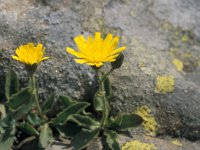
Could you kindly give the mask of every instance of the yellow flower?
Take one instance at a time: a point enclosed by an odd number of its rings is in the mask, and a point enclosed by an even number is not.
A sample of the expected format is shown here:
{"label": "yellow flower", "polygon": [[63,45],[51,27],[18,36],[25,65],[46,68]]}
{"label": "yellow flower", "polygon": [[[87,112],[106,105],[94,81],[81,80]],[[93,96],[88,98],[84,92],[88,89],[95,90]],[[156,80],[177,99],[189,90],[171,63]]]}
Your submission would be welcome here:
{"label": "yellow flower", "polygon": [[25,64],[26,65],[31,66],[37,64],[38,64],[42,61],[47,59],[50,57],[43,57],[45,49],[41,43],[40,45],[40,43],[36,46],[35,47],[33,43],[29,43],[25,45],[22,45],[18,48],[16,50],[16,56],[12,55],[12,58],[21,62]]}
{"label": "yellow flower", "polygon": [[118,44],[119,40],[119,37],[117,36],[113,38],[112,34],[108,34],[105,39],[102,39],[101,37],[101,33],[96,31],[94,39],[92,36],[88,36],[87,41],[82,34],[74,38],[74,40],[79,50],[80,51],[75,51],[74,49],[67,47],[66,50],[69,53],[77,57],[78,57],[78,59],[74,59],[77,63],[82,64],[86,63],[87,64],[93,66],[99,67],[103,65],[104,62],[114,62],[120,53],[121,52],[126,49],[125,45],[124,47],[116,48]]}

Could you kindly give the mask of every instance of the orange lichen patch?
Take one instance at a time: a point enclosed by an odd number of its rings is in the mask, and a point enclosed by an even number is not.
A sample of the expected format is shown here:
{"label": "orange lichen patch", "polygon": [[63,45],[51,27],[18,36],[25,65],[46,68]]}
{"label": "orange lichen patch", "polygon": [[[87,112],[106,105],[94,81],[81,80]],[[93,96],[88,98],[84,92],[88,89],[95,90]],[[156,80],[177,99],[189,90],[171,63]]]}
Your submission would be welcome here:
{"label": "orange lichen patch", "polygon": [[183,146],[181,142],[177,139],[175,139],[172,141],[172,145],[173,144],[177,146],[182,147]]}
{"label": "orange lichen patch", "polygon": [[183,68],[184,66],[182,61],[178,59],[174,59],[172,62],[178,71],[182,72],[183,70]]}
{"label": "orange lichen patch", "polygon": [[159,126],[156,121],[156,120],[152,114],[151,115],[151,111],[149,107],[145,105],[143,106],[142,106],[138,108],[137,109],[135,113],[136,114],[137,114],[142,117],[144,121],[142,125],[143,125],[144,129],[146,132],[148,134],[152,136],[155,136],[157,132]]}
{"label": "orange lichen patch", "polygon": [[154,144],[144,143],[137,140],[132,140],[134,141],[130,141],[126,143],[122,146],[121,150],[157,150],[156,146]]}
{"label": "orange lichen patch", "polygon": [[175,81],[173,76],[169,75],[170,76],[158,76],[156,79],[155,93],[161,93],[165,94],[169,92],[172,92],[174,89],[175,85]]}

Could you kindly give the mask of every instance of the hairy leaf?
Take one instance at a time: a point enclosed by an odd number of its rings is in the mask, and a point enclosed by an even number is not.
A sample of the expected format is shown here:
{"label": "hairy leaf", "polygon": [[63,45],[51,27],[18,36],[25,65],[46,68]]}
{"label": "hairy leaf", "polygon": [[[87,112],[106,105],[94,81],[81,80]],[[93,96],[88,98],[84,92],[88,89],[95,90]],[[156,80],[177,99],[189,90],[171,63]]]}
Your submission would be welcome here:
{"label": "hairy leaf", "polygon": [[73,114],[75,115],[71,115],[69,118],[69,122],[70,121],[77,123],[79,126],[84,127],[88,129],[89,129],[93,130],[98,128],[100,127],[100,123],[95,120],[92,118],[88,116],[84,116],[79,114]]}
{"label": "hairy leaf", "polygon": [[59,126],[61,125],[55,126],[55,127],[59,133],[60,135],[61,136],[67,138],[73,138],[79,131],[80,133],[81,128],[82,127],[80,127],[75,124],[68,122],[70,123],[65,124],[67,125]]}
{"label": "hairy leaf", "polygon": [[96,110],[102,112],[104,109],[103,98],[104,100],[105,96],[102,92],[98,91],[97,91],[94,97],[94,106]]}
{"label": "hairy leaf", "polygon": [[47,123],[45,124],[41,127],[41,131],[39,137],[39,144],[41,148],[46,148],[50,143],[52,139],[52,133],[51,129],[50,129],[48,124]]}
{"label": "hairy leaf", "polygon": [[14,70],[9,69],[9,70],[6,75],[5,91],[5,95],[7,99],[8,100],[9,100],[11,96],[19,91],[19,81],[17,75]]}
{"label": "hairy leaf", "polygon": [[61,100],[61,101],[65,106],[66,107],[67,107],[77,102],[75,101],[69,97],[67,96],[59,96],[59,100]]}
{"label": "hairy leaf", "polygon": [[111,150],[120,150],[120,146],[118,142],[117,141],[117,133],[114,131],[110,130],[106,130],[105,129],[104,134],[106,137],[106,141]]}
{"label": "hairy leaf", "polygon": [[80,150],[84,148],[90,144],[98,135],[99,134],[99,130],[98,129],[91,131],[87,131],[89,130],[82,129],[73,139],[71,144],[72,144],[73,149],[78,150]]}
{"label": "hairy leaf", "polygon": [[0,120],[6,117],[6,112],[5,105],[1,104],[0,105]]}
{"label": "hairy leaf", "polygon": [[28,101],[32,98],[32,94],[30,88],[25,88],[23,89],[17,93],[13,95],[10,97],[10,101],[7,103],[8,107],[12,109],[16,109]]}
{"label": "hairy leaf", "polygon": [[114,120],[110,121],[109,128],[117,130],[125,130],[139,126],[143,121],[143,120],[139,115],[133,114],[121,114],[123,115],[118,115]]}
{"label": "hairy leaf", "polygon": [[27,117],[27,121],[32,125],[34,126],[36,125],[40,125],[45,122],[37,115],[38,114],[29,113]]}
{"label": "hairy leaf", "polygon": [[51,94],[49,98],[43,103],[42,108],[43,112],[46,113],[50,111],[53,107],[54,103],[54,94],[55,93]]}
{"label": "hairy leaf", "polygon": [[28,123],[20,123],[18,127],[22,130],[28,134],[32,136],[35,135],[39,135],[38,131],[32,126]]}
{"label": "hairy leaf", "polygon": [[79,113],[84,110],[84,109],[90,105],[89,103],[83,102],[79,102],[77,103],[76,103],[72,105],[71,105],[57,115],[57,117],[53,120],[53,124],[61,124],[59,125],[65,124],[65,123],[68,119],[69,116],[73,114]]}
{"label": "hairy leaf", "polygon": [[10,150],[14,142],[15,139],[16,127],[14,122],[11,127],[6,129],[4,133],[0,135],[0,150]]}

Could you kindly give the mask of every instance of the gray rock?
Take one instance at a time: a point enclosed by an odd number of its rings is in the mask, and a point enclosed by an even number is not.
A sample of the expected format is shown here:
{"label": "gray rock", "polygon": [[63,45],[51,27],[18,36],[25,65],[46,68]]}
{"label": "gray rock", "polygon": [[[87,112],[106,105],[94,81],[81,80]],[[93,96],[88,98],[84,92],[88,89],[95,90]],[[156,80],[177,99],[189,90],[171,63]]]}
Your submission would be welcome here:
{"label": "gray rock", "polygon": [[[133,112],[137,106],[144,105],[148,105],[154,113],[161,127],[160,133],[170,134],[187,138],[193,140],[200,139],[200,111],[200,103],[199,99],[200,95],[200,84],[199,80],[200,70],[200,47],[199,43],[200,39],[199,20],[200,9],[198,0],[175,0],[177,1],[149,0],[144,1],[138,0],[101,0],[97,1],[87,0],[27,0],[0,0],[0,49],[4,49],[0,56],[1,57],[0,64],[0,88],[3,89],[5,78],[5,74],[10,61],[12,62],[12,67],[16,69],[20,78],[22,87],[26,85],[27,78],[22,64],[11,60],[10,56],[19,45],[29,42],[40,42],[44,44],[46,48],[46,55],[52,57],[40,65],[37,72],[40,89],[41,98],[53,91],[55,91],[57,95],[64,94],[71,96],[77,99],[91,99],[95,86],[94,72],[89,66],[76,64],[70,55],[66,53],[65,46],[76,47],[72,38],[80,34],[89,35],[96,31],[101,31],[104,35],[109,32],[120,35],[121,37],[121,45],[126,45],[128,49],[124,52],[125,56],[125,61],[122,67],[112,73],[111,78],[113,83],[114,95],[111,103],[113,108],[113,113],[120,111]],[[175,82],[175,89],[171,92],[165,94],[161,92],[155,94],[156,80],[157,76],[173,75]],[[183,69],[180,73],[172,63],[173,59],[179,59],[183,64]],[[2,100],[3,91],[1,90],[0,95]]]}

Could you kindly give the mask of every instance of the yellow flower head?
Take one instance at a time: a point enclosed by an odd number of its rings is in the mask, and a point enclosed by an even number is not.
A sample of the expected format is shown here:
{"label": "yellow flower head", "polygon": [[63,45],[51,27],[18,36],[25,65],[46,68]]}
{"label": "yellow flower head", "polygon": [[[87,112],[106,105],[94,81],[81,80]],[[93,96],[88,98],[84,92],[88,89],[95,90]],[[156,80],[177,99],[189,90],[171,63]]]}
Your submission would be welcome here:
{"label": "yellow flower head", "polygon": [[41,43],[40,45],[40,43],[36,46],[35,47],[33,43],[29,43],[25,45],[22,45],[18,48],[16,50],[16,56],[12,55],[12,58],[21,62],[25,64],[25,65],[32,66],[36,64],[38,64],[42,61],[47,59],[50,57],[43,57],[45,49]]}
{"label": "yellow flower head", "polygon": [[78,57],[78,59],[74,59],[77,63],[82,64],[86,63],[87,64],[89,65],[98,67],[102,66],[104,62],[114,62],[120,53],[121,52],[126,49],[125,45],[124,47],[116,48],[118,44],[119,40],[119,37],[117,36],[113,38],[113,36],[112,34],[108,34],[105,39],[102,39],[101,37],[101,33],[96,31],[94,39],[92,36],[88,36],[87,41],[82,34],[74,38],[74,40],[79,50],[77,51],[74,50],[74,49],[67,47],[66,50],[69,53],[77,57]]}

